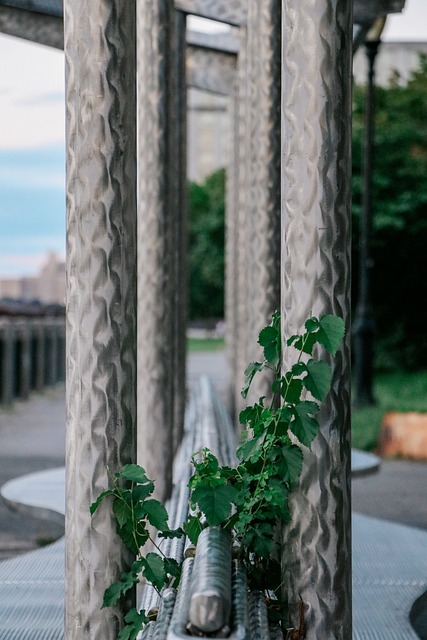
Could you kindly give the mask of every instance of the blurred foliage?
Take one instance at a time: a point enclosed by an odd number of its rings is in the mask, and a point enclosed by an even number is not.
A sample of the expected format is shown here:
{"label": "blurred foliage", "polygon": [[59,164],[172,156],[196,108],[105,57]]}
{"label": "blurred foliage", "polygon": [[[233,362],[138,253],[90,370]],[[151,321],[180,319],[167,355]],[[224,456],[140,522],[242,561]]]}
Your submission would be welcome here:
{"label": "blurred foliage", "polygon": [[[376,87],[375,144],[373,187],[373,211],[371,289],[371,298],[376,327],[375,342],[375,364],[378,369],[385,370],[404,368],[411,370],[427,367],[427,333],[425,329],[425,283],[427,279],[427,59],[421,55],[419,69],[414,72],[405,86],[401,85],[396,74],[392,75],[388,87]],[[190,290],[189,319],[222,318],[224,313],[224,205],[225,171],[219,170],[211,175],[201,184],[189,183],[189,262]],[[354,315],[357,303],[359,256],[359,233],[363,187],[363,156],[365,87],[355,85],[353,95],[353,153],[352,204],[353,226],[352,251],[352,307]]]}
{"label": "blurred foliage", "polygon": [[[425,329],[425,286],[427,272],[427,58],[421,56],[419,69],[413,73],[407,85],[399,85],[397,76],[392,77],[388,87],[376,87],[375,146],[373,181],[373,211],[371,287],[371,299],[376,328],[375,340],[376,366],[381,369],[407,368],[413,370],[427,365],[427,333]],[[353,311],[357,305],[359,228],[362,205],[363,180],[362,175],[362,150],[363,146],[365,87],[355,86],[353,97]]]}
{"label": "blurred foliage", "polygon": [[188,260],[189,278],[189,314],[190,320],[212,318],[222,319],[224,314],[224,241],[225,179],[225,169],[220,169],[212,174],[200,185],[193,182],[189,183],[189,256]]}

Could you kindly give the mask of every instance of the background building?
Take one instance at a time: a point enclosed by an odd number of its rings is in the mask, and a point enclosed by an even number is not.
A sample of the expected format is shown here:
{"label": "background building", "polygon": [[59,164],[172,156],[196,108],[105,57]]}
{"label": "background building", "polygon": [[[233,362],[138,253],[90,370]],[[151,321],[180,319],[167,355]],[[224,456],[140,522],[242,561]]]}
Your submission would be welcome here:
{"label": "background building", "polygon": [[0,298],[4,298],[15,299],[25,301],[38,301],[45,304],[65,304],[65,263],[54,251],[47,254],[46,259],[37,276],[33,277],[8,278],[0,279]]}

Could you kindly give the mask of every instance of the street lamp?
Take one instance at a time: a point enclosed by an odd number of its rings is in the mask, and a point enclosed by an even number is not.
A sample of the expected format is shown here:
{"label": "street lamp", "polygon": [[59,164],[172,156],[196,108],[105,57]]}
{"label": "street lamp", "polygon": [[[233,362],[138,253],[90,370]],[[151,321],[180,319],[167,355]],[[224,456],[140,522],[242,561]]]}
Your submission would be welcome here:
{"label": "street lamp", "polygon": [[368,68],[365,107],[365,130],[363,152],[363,188],[362,215],[360,228],[359,285],[358,301],[353,329],[354,335],[355,357],[355,404],[362,405],[375,404],[372,390],[373,374],[373,352],[375,324],[370,301],[370,271],[372,264],[370,249],[370,245],[372,226],[372,195],[374,152],[375,110],[375,62],[381,41],[381,34],[385,26],[386,16],[381,16],[376,18],[364,41]]}
{"label": "street lamp", "polygon": [[375,78],[375,62],[381,41],[381,36],[388,14],[402,12],[406,0],[354,0],[354,23],[357,28],[354,33],[354,50],[364,41],[368,67],[365,109],[365,133],[363,149],[363,188],[362,215],[360,229],[359,283],[358,300],[353,328],[355,360],[355,405],[375,404],[372,388],[373,382],[374,320],[370,302],[370,273],[371,265],[370,244],[372,225],[372,193],[374,154]]}

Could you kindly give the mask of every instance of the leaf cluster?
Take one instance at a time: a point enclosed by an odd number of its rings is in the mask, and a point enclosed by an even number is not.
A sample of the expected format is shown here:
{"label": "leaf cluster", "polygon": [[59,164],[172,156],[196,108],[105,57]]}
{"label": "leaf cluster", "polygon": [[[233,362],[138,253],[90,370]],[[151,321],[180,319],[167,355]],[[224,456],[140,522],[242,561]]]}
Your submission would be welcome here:
{"label": "leaf cluster", "polygon": [[[192,507],[197,511],[192,520],[198,520],[193,542],[197,543],[197,536],[204,525],[219,525],[232,531],[247,572],[251,587],[278,594],[280,582],[278,527],[290,520],[288,497],[302,471],[304,446],[310,448],[318,430],[317,413],[331,386],[331,368],[329,363],[314,356],[314,349],[317,344],[334,356],[344,336],[344,322],[335,316],[326,315],[319,319],[311,318],[306,322],[304,334],[291,336],[285,345],[296,350],[295,364],[283,376],[280,371],[282,342],[279,313],[274,313],[270,324],[260,332],[258,341],[263,350],[264,360],[250,364],[245,371],[245,384],[241,394],[246,397],[255,375],[266,368],[274,371],[271,406],[265,406],[264,398],[242,411],[239,418],[244,428],[237,451],[238,465],[234,468],[221,466],[213,454],[206,449],[192,459],[195,470],[190,482]],[[281,402],[276,403],[279,395]]]}
{"label": "leaf cluster", "polygon": [[[112,487],[102,492],[91,506],[90,511],[93,516],[103,500],[109,496],[112,500],[112,509],[117,525],[117,532],[124,544],[137,557],[128,571],[122,573],[119,579],[106,589],[103,600],[103,607],[115,606],[126,593],[141,581],[147,581],[159,592],[165,587],[178,585],[181,573],[181,566],[176,560],[165,555],[158,542],[152,538],[151,527],[157,530],[159,538],[183,537],[184,533],[182,529],[169,529],[167,510],[159,501],[151,497],[154,490],[154,483],[147,477],[144,469],[137,464],[128,464],[111,477]],[[118,640],[134,640],[143,626],[149,621],[146,612],[131,609],[125,617],[126,626],[119,633]],[[144,555],[143,547],[149,540],[157,550]]]}
{"label": "leaf cluster", "polygon": [[[209,449],[203,449],[192,456],[194,471],[189,481],[190,495],[190,513],[182,528],[174,530],[169,529],[167,512],[161,503],[151,497],[155,486],[138,465],[127,465],[112,478],[112,488],[103,492],[90,508],[93,514],[107,495],[112,498],[112,509],[117,522],[117,531],[124,543],[137,557],[131,569],[107,589],[104,596],[104,606],[114,606],[126,592],[142,579],[152,584],[159,592],[166,586],[178,586],[181,568],[176,561],[164,555],[160,547],[150,536],[149,525],[157,529],[159,537],[179,537],[185,533],[193,544],[197,544],[198,536],[206,526],[221,526],[232,534],[239,555],[245,566],[250,587],[264,591],[268,596],[271,616],[276,616],[280,601],[279,595],[281,580],[278,528],[291,519],[287,498],[301,475],[305,447],[310,448],[318,430],[317,413],[331,386],[331,368],[328,362],[315,356],[314,349],[318,345],[334,356],[344,336],[344,323],[340,318],[330,315],[309,319],[305,324],[305,331],[286,340],[285,347],[295,349],[296,359],[288,372],[281,373],[282,349],[281,322],[279,314],[274,313],[270,324],[260,332],[258,341],[264,356],[262,362],[254,362],[247,366],[242,394],[245,399],[255,375],[264,369],[273,370],[272,399],[268,407],[263,397],[240,413],[240,423],[245,426],[236,453],[238,462],[235,467],[223,466]],[[133,609],[125,617],[126,625],[119,635],[119,640],[133,640],[141,628],[148,620],[146,612]],[[144,555],[141,548],[150,540],[158,550]]]}

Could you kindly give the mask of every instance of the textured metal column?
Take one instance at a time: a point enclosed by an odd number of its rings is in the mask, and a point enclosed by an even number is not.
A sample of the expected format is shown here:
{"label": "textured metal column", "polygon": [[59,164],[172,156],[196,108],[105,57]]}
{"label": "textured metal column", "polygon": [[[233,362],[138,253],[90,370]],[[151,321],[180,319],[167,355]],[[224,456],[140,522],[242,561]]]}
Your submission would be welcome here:
{"label": "textured metal column", "polygon": [[173,422],[174,434],[173,443],[175,452],[181,440],[184,426],[184,418],[186,398],[186,350],[187,308],[187,199],[187,157],[186,153],[187,137],[187,102],[186,79],[186,14],[174,10],[173,35],[173,56],[174,68],[172,73],[171,106],[169,118],[172,125],[174,154],[175,158],[171,168],[174,173],[174,183],[175,201],[173,207],[173,212],[175,233],[174,248],[175,259],[174,324],[175,355],[174,376],[174,418]]}
{"label": "textured metal column", "polygon": [[[230,96],[228,105],[230,121],[230,139],[229,158],[227,168],[226,190],[225,251],[225,309],[226,331],[226,349],[227,361],[230,373],[230,380],[235,382],[237,373],[237,359],[236,346],[238,338],[237,309],[237,295],[238,291],[237,284],[238,226],[238,177],[239,173],[238,160],[238,146],[237,142],[239,126],[238,109],[239,103],[236,94]],[[235,416],[235,390],[232,382],[230,386],[229,409],[230,415]]]}
{"label": "textured metal column", "polygon": [[177,207],[173,190],[173,143],[171,113],[172,28],[173,9],[171,0],[146,0],[137,3],[138,115],[138,349],[137,395],[138,399],[138,461],[156,482],[157,495],[162,498],[170,492],[172,474],[174,397],[174,297],[175,275],[174,244],[175,232],[174,219]]}
{"label": "textured metal column", "polygon": [[122,624],[122,614],[118,607],[101,609],[103,592],[127,567],[131,558],[118,539],[109,504],[102,505],[92,519],[89,510],[90,504],[109,483],[109,476],[127,463],[135,461],[136,363],[136,265],[135,40],[135,3],[116,0],[64,0],[67,103],[67,410],[66,607],[65,636],[67,640],[114,640]]}
{"label": "textured metal column", "polygon": [[[240,394],[244,379],[243,373],[248,363],[262,357],[257,341],[259,332],[268,322],[273,312],[279,308],[280,298],[280,76],[281,12],[280,4],[275,0],[256,0],[248,4],[248,16],[246,36],[242,38],[239,56],[240,134],[239,190],[238,255],[237,277],[238,285],[238,332],[235,399],[237,412],[244,407]],[[267,376],[257,376],[253,383],[248,402],[252,402],[262,395],[268,395],[269,380]]]}
{"label": "textured metal column", "polygon": [[248,319],[247,308],[248,301],[247,294],[247,239],[248,235],[247,222],[247,202],[248,198],[247,185],[248,124],[248,102],[247,97],[248,93],[247,42],[247,29],[242,27],[240,31],[240,43],[237,67],[238,89],[237,88],[238,116],[237,143],[238,147],[238,189],[236,222],[237,226],[236,241],[236,265],[235,269],[236,275],[236,322],[237,332],[235,338],[235,360],[236,374],[233,380],[234,386],[235,412],[237,418],[244,405],[240,392],[244,383],[244,371],[247,365]]}
{"label": "textured metal column", "polygon": [[[260,348],[257,344],[259,332],[269,321],[273,312],[279,309],[280,301],[280,156],[281,152],[280,129],[281,43],[281,6],[277,0],[257,0],[248,3],[248,61],[249,149],[247,157],[248,163],[248,276],[248,334],[247,355],[248,361],[260,360]],[[248,402],[255,401],[261,396],[270,396],[270,375],[255,376]]]}
{"label": "textured metal column", "polygon": [[[309,316],[332,313],[344,318],[347,329],[347,341],[334,360],[332,389],[320,415],[321,432],[306,455],[299,489],[291,501],[292,523],[285,529],[283,566],[286,596],[289,602],[290,626],[298,627],[299,597],[304,603],[308,640],[351,639],[351,556],[350,453],[350,267],[351,64],[352,28],[351,4],[346,0],[283,0],[283,133],[282,312],[285,337],[300,331]],[[289,366],[293,361],[292,356],[285,356],[284,366]]]}

